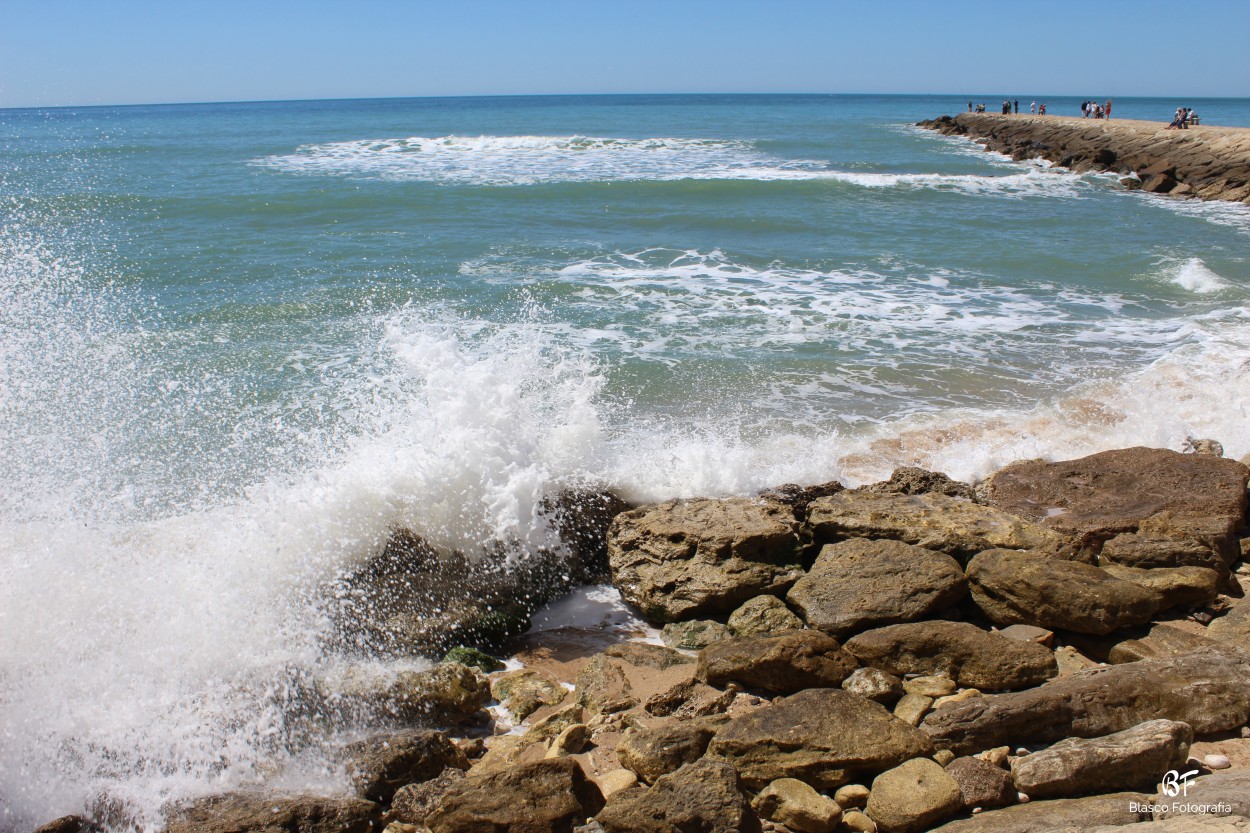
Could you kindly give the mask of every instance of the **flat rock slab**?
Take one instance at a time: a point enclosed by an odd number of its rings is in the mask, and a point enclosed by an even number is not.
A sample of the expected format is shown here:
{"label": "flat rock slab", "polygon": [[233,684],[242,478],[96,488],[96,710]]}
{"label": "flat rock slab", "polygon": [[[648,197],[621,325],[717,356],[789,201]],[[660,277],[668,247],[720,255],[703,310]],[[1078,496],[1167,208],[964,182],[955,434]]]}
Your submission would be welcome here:
{"label": "flat rock slab", "polygon": [[1101,825],[1117,827],[1151,820],[1149,810],[1133,810],[1134,806],[1148,806],[1153,798],[1147,793],[1124,792],[1083,798],[1037,801],[985,812],[967,819],[951,822],[933,829],[932,833],[1043,833],[1075,826],[1082,830]]}
{"label": "flat rock slab", "polygon": [[1250,468],[1227,458],[1140,447],[1104,452],[1065,462],[1024,461],[1010,465],[993,475],[982,490],[991,505],[1026,518],[1062,534],[1082,537],[1090,547],[1121,551],[1117,561],[1134,566],[1182,566],[1185,562],[1170,564],[1133,562],[1167,560],[1165,549],[1148,547],[1150,542],[1186,542],[1204,549],[1221,563],[1230,564],[1237,555],[1236,534],[1242,527],[1247,506],[1246,489]]}
{"label": "flat rock slab", "polygon": [[738,777],[732,766],[723,761],[701,760],[662,777],[648,790],[632,788],[615,793],[596,820],[606,833],[754,833],[760,830],[759,819],[751,810],[740,788]]}
{"label": "flat rock slab", "polygon": [[1045,557],[1033,553],[1010,550],[990,550],[978,554],[968,565],[967,572],[973,601],[990,620],[999,625],[1024,624],[1088,634],[1107,634],[1124,627],[1147,623],[1163,604],[1158,591],[1115,577],[1099,568],[1088,564]]}
{"label": "flat rock slab", "polygon": [[376,803],[360,799],[338,799],[305,795],[286,795],[258,792],[225,794],[198,800],[170,815],[166,828],[167,833],[241,833],[278,830],[294,833],[366,833],[374,829],[382,813]]}
{"label": "flat rock slab", "polygon": [[869,628],[921,619],[957,605],[967,594],[967,583],[960,564],[950,555],[892,540],[852,539],[824,546],[810,571],[796,582],[787,595],[787,600],[810,626],[841,638]]}
{"label": "flat rock slab", "polygon": [[963,561],[980,551],[995,548],[1057,550],[1066,542],[1062,536],[1027,519],[990,507],[938,493],[911,495],[858,492],[841,493],[814,501],[809,507],[808,522],[818,542],[826,543],[846,538],[890,539],[947,553]]}
{"label": "flat rock slab", "polygon": [[1046,831],[1046,833],[1242,833],[1250,830],[1250,819],[1237,816],[1228,817],[1206,816],[1183,816],[1136,824],[1126,830],[1124,827],[1102,825],[1091,827],[1085,825],[1064,827]]}
{"label": "flat rock slab", "polygon": [[945,674],[963,687],[991,691],[1020,689],[1039,685],[1058,675],[1058,666],[1053,652],[1041,644],[1016,640],[985,631],[967,622],[929,621],[883,627],[862,633],[848,641],[844,647],[862,663],[897,675],[918,674]]}
{"label": "flat rock slab", "polygon": [[1096,668],[1051,680],[1042,686],[1017,692],[984,696],[946,704],[929,713],[921,727],[939,748],[947,748],[959,754],[969,754],[1004,745],[1015,747],[1050,743],[1070,737],[1098,737],[1127,729],[1149,720],[1164,719],[1187,722],[1199,736],[1242,727],[1250,716],[1250,654],[1220,645],[1175,657]]}
{"label": "flat rock slab", "polygon": [[925,733],[893,716],[884,706],[844,691],[831,689],[809,689],[730,721],[713,739],[708,752],[731,762],[747,785],[758,789],[779,778],[796,778],[818,789],[834,788],[879,773],[916,757],[931,755],[934,747]]}
{"label": "flat rock slab", "polygon": [[504,771],[478,776],[472,774],[452,786],[426,818],[426,823],[433,833],[476,833],[487,830],[506,830],[519,833],[568,833],[604,808],[604,800],[598,787],[586,777],[578,763],[570,758],[555,758],[537,762],[517,764]]}
{"label": "flat rock slab", "polygon": [[714,686],[723,686],[730,682],[737,682],[749,687],[779,693],[792,693],[809,688],[828,688],[838,686],[859,666],[854,657],[845,651],[835,639],[819,631],[797,630],[779,636],[751,637],[723,640],[702,650],[699,655],[697,677]]}
{"label": "flat rock slab", "polygon": [[799,525],[790,506],[761,499],[729,498],[718,500],[677,500],[629,511],[616,516],[608,532],[608,555],[612,580],[625,599],[654,621],[672,622],[713,613],[728,613],[755,595],[783,593],[802,573],[799,563]]}
{"label": "flat rock slab", "polygon": [[1011,764],[1012,776],[1018,789],[1033,798],[1067,797],[1127,789],[1145,790],[1157,787],[1163,774],[1185,764],[1193,738],[1193,731],[1188,724],[1169,720],[1152,720],[1120,732],[1098,738],[1065,740],[1047,749],[1015,759]]}

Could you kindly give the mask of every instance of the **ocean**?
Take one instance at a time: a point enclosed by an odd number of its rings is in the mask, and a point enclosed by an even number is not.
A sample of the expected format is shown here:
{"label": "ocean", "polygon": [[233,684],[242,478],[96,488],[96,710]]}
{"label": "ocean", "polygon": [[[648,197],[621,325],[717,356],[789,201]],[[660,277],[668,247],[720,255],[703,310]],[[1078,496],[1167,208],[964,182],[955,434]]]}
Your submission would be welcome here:
{"label": "ocean", "polygon": [[[345,781],[328,748],[370,726],[306,726],[297,701],[301,686],[347,661],[328,646],[324,587],[376,554],[392,527],[409,527],[437,545],[484,558],[557,546],[541,506],[563,488],[608,488],[633,501],[749,493],[782,483],[869,482],[914,464],[973,481],[1018,458],[1066,458],[1134,444],[1180,448],[1188,436],[1218,439],[1233,458],[1250,453],[1250,208],[1173,200],[1124,190],[1114,177],[1015,161],[914,127],[914,121],[967,109],[961,96],[629,96],[355,100],[0,111],[0,830],[24,830],[63,814],[107,806],[152,830],[167,802],[266,780],[331,790]],[[1250,126],[1250,100],[1116,99],[1114,116],[1166,121],[1179,103],[1196,108],[1206,124]],[[1032,97],[1053,114],[1078,115],[1079,99]],[[404,665],[377,659],[379,674]]]}

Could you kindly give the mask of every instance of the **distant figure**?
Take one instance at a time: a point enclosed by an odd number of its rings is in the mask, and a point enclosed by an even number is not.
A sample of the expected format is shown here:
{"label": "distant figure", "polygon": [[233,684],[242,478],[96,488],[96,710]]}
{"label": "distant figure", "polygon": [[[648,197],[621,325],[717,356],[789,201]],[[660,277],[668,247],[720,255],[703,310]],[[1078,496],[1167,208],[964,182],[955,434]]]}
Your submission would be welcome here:
{"label": "distant figure", "polygon": [[1018,114],[1019,112],[1019,103],[1018,99],[1013,101],[1014,114]]}
{"label": "distant figure", "polygon": [[1081,104],[1081,108],[1082,118],[1088,118],[1088,101],[1083,101]]}
{"label": "distant figure", "polygon": [[973,112],[973,103],[972,101],[968,101],[967,106],[969,114]]}
{"label": "distant figure", "polygon": [[1197,113],[1192,108],[1188,110],[1188,123],[1192,125],[1199,125],[1199,117]]}
{"label": "distant figure", "polygon": [[1046,105],[1047,104],[1043,103],[1039,105],[1039,115],[1045,116],[1046,112]]}
{"label": "distant figure", "polygon": [[1030,115],[1036,115],[1038,106],[1036,101],[1033,101],[1030,106]]}
{"label": "distant figure", "polygon": [[1107,99],[1105,106],[1105,115],[1106,119],[1110,120],[1111,116],[1112,108],[1112,99]]}
{"label": "distant figure", "polygon": [[1011,114],[1011,102],[1008,100],[1004,100],[1002,107],[1002,114]]}

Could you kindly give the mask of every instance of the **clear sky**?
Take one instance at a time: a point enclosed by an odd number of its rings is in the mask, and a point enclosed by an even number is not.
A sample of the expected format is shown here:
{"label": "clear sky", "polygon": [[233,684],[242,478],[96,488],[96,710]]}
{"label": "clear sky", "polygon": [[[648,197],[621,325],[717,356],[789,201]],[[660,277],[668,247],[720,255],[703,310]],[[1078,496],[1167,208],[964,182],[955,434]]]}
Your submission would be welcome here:
{"label": "clear sky", "polygon": [[279,99],[553,93],[756,92],[1134,95],[1250,97],[1250,0],[1057,0],[1033,4],[1015,0],[669,0],[356,0],[347,3],[311,0],[0,0],[0,107]]}

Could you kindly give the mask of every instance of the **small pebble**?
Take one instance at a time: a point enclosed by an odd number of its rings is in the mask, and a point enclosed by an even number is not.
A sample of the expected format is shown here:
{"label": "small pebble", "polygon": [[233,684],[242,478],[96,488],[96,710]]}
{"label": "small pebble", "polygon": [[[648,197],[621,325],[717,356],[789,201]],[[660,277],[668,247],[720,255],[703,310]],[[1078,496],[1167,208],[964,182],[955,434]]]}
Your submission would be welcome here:
{"label": "small pebble", "polygon": [[1241,728],[1239,733],[1242,738],[1250,738],[1250,726],[1246,726]]}
{"label": "small pebble", "polygon": [[983,808],[978,806],[971,809],[971,813],[974,815],[979,814],[983,812]]}
{"label": "small pebble", "polygon": [[1023,747],[1015,749],[1015,756],[1020,757],[1026,756],[1030,753],[1028,749]]}
{"label": "small pebble", "polygon": [[1231,762],[1227,756],[1220,754],[1208,754],[1203,759],[1203,764],[1211,770],[1217,770],[1226,769],[1231,766]]}
{"label": "small pebble", "polygon": [[1018,798],[1018,802],[1022,804],[1030,802],[1030,797],[1026,794],[1020,791],[1017,796]]}
{"label": "small pebble", "polygon": [[761,698],[753,695],[748,698],[748,703],[753,706],[758,705],[762,702]]}
{"label": "small pebble", "polygon": [[1211,622],[1213,618],[1211,614],[1204,611],[1200,611],[1191,615],[1189,618],[1195,621],[1205,625]]}

